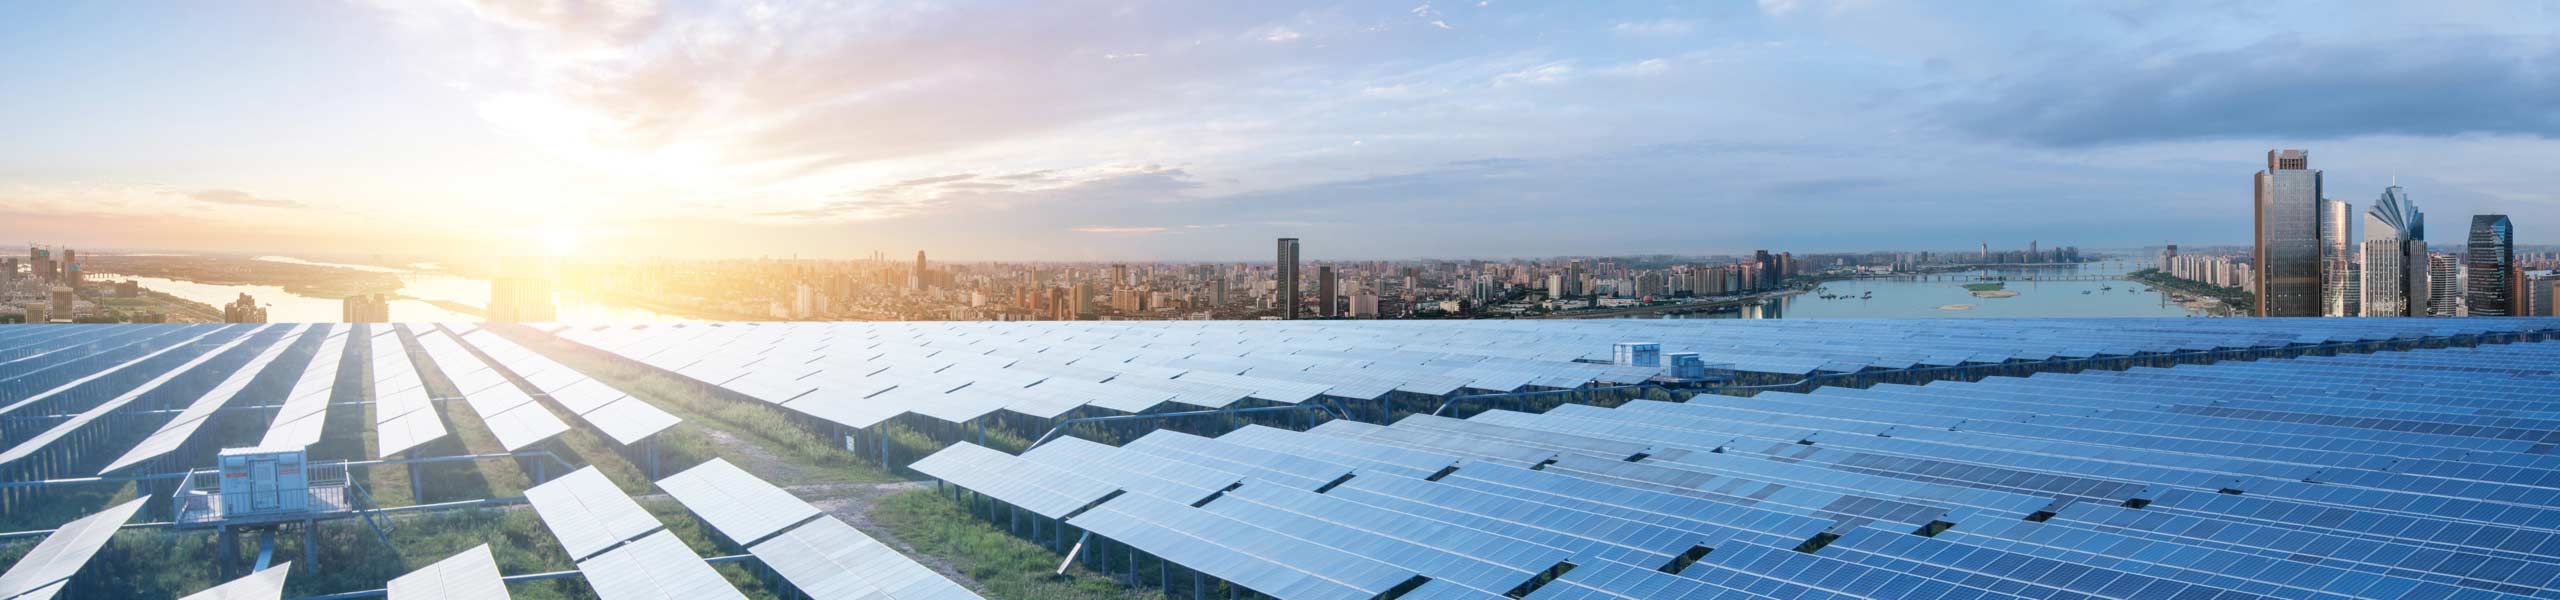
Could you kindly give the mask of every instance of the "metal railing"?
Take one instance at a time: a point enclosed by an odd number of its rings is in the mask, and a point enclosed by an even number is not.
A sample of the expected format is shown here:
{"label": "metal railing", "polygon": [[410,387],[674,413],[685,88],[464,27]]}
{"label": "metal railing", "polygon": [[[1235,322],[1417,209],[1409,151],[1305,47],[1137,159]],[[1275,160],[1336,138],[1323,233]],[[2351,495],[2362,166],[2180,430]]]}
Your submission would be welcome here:
{"label": "metal railing", "polygon": [[301,465],[305,485],[297,488],[226,492],[222,490],[223,474],[219,469],[190,470],[171,497],[174,519],[179,525],[208,524],[244,517],[327,514],[354,510],[348,494],[351,482],[347,462],[328,462]]}

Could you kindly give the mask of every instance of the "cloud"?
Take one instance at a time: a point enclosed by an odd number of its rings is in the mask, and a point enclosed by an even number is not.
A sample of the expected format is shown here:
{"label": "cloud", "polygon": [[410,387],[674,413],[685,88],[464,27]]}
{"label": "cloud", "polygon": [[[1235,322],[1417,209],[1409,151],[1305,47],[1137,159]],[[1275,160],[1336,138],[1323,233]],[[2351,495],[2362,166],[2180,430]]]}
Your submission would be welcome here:
{"label": "cloud", "polygon": [[1695,23],[1686,20],[1674,19],[1660,19],[1648,21],[1621,21],[1611,27],[1611,31],[1617,35],[1635,37],[1673,37],[1687,35],[1695,29]]}
{"label": "cloud", "polygon": [[522,29],[550,32],[580,43],[593,44],[624,44],[646,37],[660,25],[662,8],[656,0],[469,0],[470,9],[482,19]]}
{"label": "cloud", "polygon": [[211,188],[177,193],[181,196],[199,202],[213,204],[250,207],[295,209],[308,208],[306,204],[296,201],[286,199],[263,197],[235,189]]}
{"label": "cloud", "polygon": [[1264,41],[1276,43],[1294,41],[1302,37],[1301,33],[1286,27],[1276,27],[1262,38]]}
{"label": "cloud", "polygon": [[1608,67],[1602,70],[1602,74],[1620,76],[1637,76],[1657,74],[1666,71],[1669,67],[1669,62],[1660,58],[1650,58],[1630,63]]}
{"label": "cloud", "polygon": [[1179,200],[1187,190],[1197,187],[1181,169],[1147,165],[1097,167],[1070,172],[1043,170],[996,175],[965,173],[916,178],[844,191],[815,206],[755,212],[752,216],[765,220],[785,222],[846,222],[884,220],[938,214],[967,214],[973,211],[1011,211],[1024,205],[1044,203],[1066,198],[1106,194],[1117,200],[1148,201]]}
{"label": "cloud", "polygon": [[2227,51],[2198,52],[2153,59],[2077,56],[2050,68],[2018,74],[1980,98],[1950,102],[1942,116],[1957,127],[1985,137],[2064,147],[2160,141],[2247,138],[2330,139],[2367,135],[2520,134],[2541,137],[2560,137],[2560,74],[2549,69],[2560,57],[2547,40],[2477,35],[2436,35],[2339,43],[2279,38]]}
{"label": "cloud", "polygon": [[1571,61],[1555,61],[1497,75],[1492,82],[1497,86],[1522,85],[1542,85],[1560,83],[1571,79],[1574,74],[1574,68]]}
{"label": "cloud", "polygon": [[1070,231],[1081,233],[1117,234],[1158,233],[1168,231],[1168,227],[1135,226],[1111,227],[1107,226],[1089,226],[1074,228]]}

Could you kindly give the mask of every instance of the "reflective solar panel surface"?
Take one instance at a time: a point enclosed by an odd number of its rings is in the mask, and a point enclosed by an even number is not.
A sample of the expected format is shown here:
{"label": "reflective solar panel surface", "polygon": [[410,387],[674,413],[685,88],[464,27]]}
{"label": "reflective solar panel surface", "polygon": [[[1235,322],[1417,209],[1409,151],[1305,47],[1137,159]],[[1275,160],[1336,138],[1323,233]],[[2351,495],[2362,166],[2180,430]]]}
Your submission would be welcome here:
{"label": "reflective solar panel surface", "polygon": [[1407,597],[1667,598],[2560,598],[2560,350],[2560,341],[2449,348],[1852,388],[1556,408],[1541,415],[1497,410],[1461,419],[1416,414],[1386,426],[1336,420],[1303,432],[1252,426],[1213,438],[1160,430],[1117,447],[1065,437],[1016,456],[963,443],[914,464],[918,472],[1221,579],[1279,597],[1366,598],[1417,575],[1429,579]]}
{"label": "reflective solar panel surface", "polygon": [[1369,400],[1396,393],[1437,396],[1644,382],[1660,369],[1606,365],[1612,343],[1631,340],[1659,341],[1663,352],[1697,352],[1709,363],[1741,373],[1789,380],[1819,373],[2292,346],[2531,331],[2560,331],[2560,321],[2548,319],[2359,319],[2354,322],[2273,323],[2247,319],[1960,320],[1580,321],[1323,322],[739,323],[565,327],[553,335],[821,420],[859,429],[909,414],[965,423],[999,411],[1053,419],[1085,407],[1121,412],[1227,407],[1246,400],[1287,405],[1324,397]]}
{"label": "reflective solar panel surface", "polygon": [[393,579],[387,583],[386,593],[389,600],[459,600],[502,599],[510,597],[489,546],[484,544],[454,555]]}

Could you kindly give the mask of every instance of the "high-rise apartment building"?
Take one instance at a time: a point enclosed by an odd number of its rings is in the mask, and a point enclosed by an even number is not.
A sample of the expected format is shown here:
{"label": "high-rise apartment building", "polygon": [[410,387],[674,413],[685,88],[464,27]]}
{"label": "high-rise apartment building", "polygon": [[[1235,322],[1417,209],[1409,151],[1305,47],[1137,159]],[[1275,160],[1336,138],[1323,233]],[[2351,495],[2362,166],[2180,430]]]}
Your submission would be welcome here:
{"label": "high-rise apartment building", "polygon": [[2321,314],[2320,298],[2322,290],[2322,252],[2320,232],[2322,172],[2308,168],[2307,150],[2270,150],[2267,156],[2267,167],[2255,177],[2255,229],[2256,315],[2266,317],[2317,316]]}
{"label": "high-rise apartment building", "polygon": [[2531,316],[2560,316],[2560,271],[2525,272],[2521,279],[2521,287],[2527,300],[2525,314]]}
{"label": "high-rise apartment building", "polygon": [[359,294],[342,299],[342,320],[348,323],[382,323],[389,322],[389,309],[388,296],[381,294]]}
{"label": "high-rise apartment building", "polygon": [[2467,310],[2462,304],[2465,298],[2463,293],[2461,259],[2455,255],[2443,253],[2431,253],[2427,256],[2428,274],[2428,295],[2427,316],[2442,317],[2454,317],[2467,315]]}
{"label": "high-rise apartment building", "polygon": [[2425,316],[2427,312],[2427,257],[2422,215],[2400,186],[2387,187],[2366,214],[2362,251],[2360,315],[2370,317]]}
{"label": "high-rise apartment building", "polygon": [[2473,216],[2465,251],[2464,267],[2468,280],[2465,287],[2465,299],[2469,316],[2510,316],[2518,314],[2521,308],[2515,301],[2518,296],[2517,266],[2514,255],[2512,224],[2506,215],[2488,214]]}
{"label": "high-rise apartment building", "polygon": [[509,276],[491,279],[491,300],[484,313],[487,322],[549,322],[557,319],[550,280],[538,277]]}
{"label": "high-rise apartment building", "polygon": [[2351,258],[2358,245],[2353,235],[2353,217],[2351,204],[2342,201],[2325,199],[2321,203],[2320,219],[2321,271],[2321,315],[2328,317],[2351,317],[2359,315],[2360,300],[2354,293]]}
{"label": "high-rise apartment building", "polygon": [[[251,295],[244,293],[239,295],[234,302],[227,304],[223,307],[224,318],[226,323],[266,323],[268,318],[268,312],[266,308],[259,306]],[[65,310],[56,316],[56,318],[66,317],[69,311]]]}
{"label": "high-rise apartment building", "polygon": [[1318,313],[1326,317],[1336,317],[1340,316],[1337,281],[1333,267],[1329,265],[1319,266],[1318,277]]}
{"label": "high-rise apartment building", "polygon": [[1298,238],[1279,238],[1277,242],[1275,300],[1280,306],[1283,319],[1300,319],[1300,304],[1298,296],[1300,244]]}
{"label": "high-rise apartment building", "polygon": [[2178,246],[2174,244],[2168,244],[2163,247],[2159,254],[2157,269],[2165,273],[2173,271],[2173,264],[2178,254]]}

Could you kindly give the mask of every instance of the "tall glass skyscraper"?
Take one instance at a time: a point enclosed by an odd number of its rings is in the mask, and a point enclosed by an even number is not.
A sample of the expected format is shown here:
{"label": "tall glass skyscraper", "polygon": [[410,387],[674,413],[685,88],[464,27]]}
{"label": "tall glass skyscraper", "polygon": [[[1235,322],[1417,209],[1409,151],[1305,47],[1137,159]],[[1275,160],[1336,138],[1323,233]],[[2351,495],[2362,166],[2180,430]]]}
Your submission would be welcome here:
{"label": "tall glass skyscraper", "polygon": [[2512,226],[2507,216],[2495,214],[2473,216],[2466,248],[2464,264],[2468,280],[2465,291],[2468,314],[2475,316],[2515,316],[2521,307],[2515,306],[2518,282],[2514,280],[2516,265],[2513,253],[2513,237]]}
{"label": "tall glass skyscraper", "polygon": [[2257,173],[2255,183],[2255,257],[2257,316],[2321,316],[2322,272],[2321,218],[2322,172],[2308,168],[2308,152],[2303,150],[2269,150],[2266,170]]}
{"label": "tall glass skyscraper", "polygon": [[2360,300],[2357,296],[2351,258],[2357,249],[2352,227],[2354,222],[2351,204],[2342,201],[2325,199],[2321,201],[2320,223],[2321,263],[2321,315],[2328,317],[2353,317],[2359,314]]}
{"label": "tall glass skyscraper", "polygon": [[1277,243],[1275,299],[1281,304],[1283,318],[1293,320],[1300,318],[1300,305],[1298,292],[1299,244],[1298,238],[1279,238]]}
{"label": "tall glass skyscraper", "polygon": [[2422,215],[2403,189],[2396,185],[2387,188],[2367,213],[2362,248],[2361,315],[2373,317],[2424,316],[2427,297],[2427,264]]}

